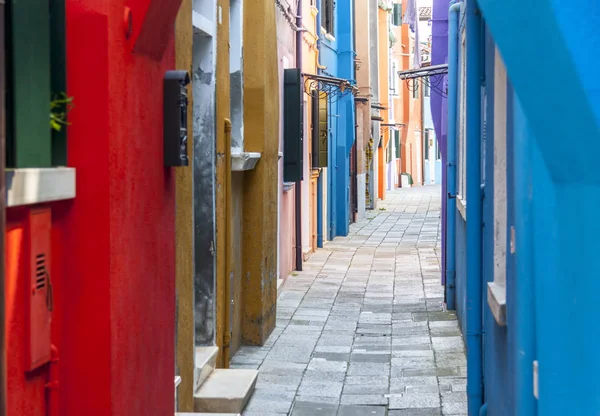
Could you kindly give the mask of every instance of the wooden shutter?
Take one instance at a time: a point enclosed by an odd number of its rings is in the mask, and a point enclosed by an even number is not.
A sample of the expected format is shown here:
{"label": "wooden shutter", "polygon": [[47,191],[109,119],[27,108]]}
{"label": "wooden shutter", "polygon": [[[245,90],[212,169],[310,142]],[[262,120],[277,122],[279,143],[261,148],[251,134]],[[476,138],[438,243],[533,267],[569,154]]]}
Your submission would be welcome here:
{"label": "wooden shutter", "polygon": [[319,163],[320,167],[328,167],[328,148],[329,136],[328,113],[328,94],[319,91]]}
{"label": "wooden shutter", "polygon": [[393,10],[392,21],[393,25],[397,26],[401,26],[402,24],[402,4],[400,3],[394,3],[393,6]]}
{"label": "wooden shutter", "polygon": [[302,79],[300,69],[295,68],[284,70],[284,157],[284,182],[298,182],[302,180],[303,166],[303,112]]}
{"label": "wooden shutter", "polygon": [[7,2],[8,10],[8,52],[7,61],[8,65],[7,136],[7,167],[51,167],[51,134],[49,119],[51,92],[50,64],[50,6],[48,0],[41,1],[26,0]]}

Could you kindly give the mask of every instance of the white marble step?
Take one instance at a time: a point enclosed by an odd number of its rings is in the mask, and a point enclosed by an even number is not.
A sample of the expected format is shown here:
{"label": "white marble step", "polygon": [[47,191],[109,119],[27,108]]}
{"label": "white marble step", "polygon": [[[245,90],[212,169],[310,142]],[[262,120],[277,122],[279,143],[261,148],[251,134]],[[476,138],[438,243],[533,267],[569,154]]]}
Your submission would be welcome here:
{"label": "white marble step", "polygon": [[175,416],[242,416],[238,413],[175,413]]}
{"label": "white marble step", "polygon": [[215,346],[211,346],[207,347],[196,347],[195,352],[194,388],[195,393],[200,388],[216,367],[216,362],[219,349]]}
{"label": "white marble step", "polygon": [[241,413],[249,400],[254,390],[258,374],[257,370],[235,369],[215,369],[209,377],[194,395],[195,405],[195,411],[202,412]]}

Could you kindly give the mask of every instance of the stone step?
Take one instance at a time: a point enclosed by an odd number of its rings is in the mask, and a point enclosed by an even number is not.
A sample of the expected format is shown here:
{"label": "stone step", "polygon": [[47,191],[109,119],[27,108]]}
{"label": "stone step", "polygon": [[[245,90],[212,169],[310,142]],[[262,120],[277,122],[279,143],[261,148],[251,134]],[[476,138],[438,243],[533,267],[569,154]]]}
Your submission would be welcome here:
{"label": "stone step", "polygon": [[254,390],[258,374],[257,370],[237,369],[215,369],[211,375],[194,395],[195,405],[196,412],[204,412],[241,413],[249,400]]}
{"label": "stone step", "polygon": [[242,416],[238,413],[175,413],[175,416]]}
{"label": "stone step", "polygon": [[194,392],[198,390],[210,375],[216,367],[216,362],[219,349],[215,346],[209,346],[205,347],[196,347],[195,352],[194,388]]}

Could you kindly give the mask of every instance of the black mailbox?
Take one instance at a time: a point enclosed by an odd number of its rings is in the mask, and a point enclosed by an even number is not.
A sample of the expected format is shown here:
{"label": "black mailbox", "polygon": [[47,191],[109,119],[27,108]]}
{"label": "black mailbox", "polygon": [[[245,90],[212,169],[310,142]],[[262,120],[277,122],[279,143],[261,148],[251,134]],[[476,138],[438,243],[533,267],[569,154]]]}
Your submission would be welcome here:
{"label": "black mailbox", "polygon": [[189,162],[187,154],[188,139],[187,124],[187,112],[188,102],[187,85],[191,82],[187,71],[174,71],[166,71],[164,79],[164,157],[165,166],[188,166]]}

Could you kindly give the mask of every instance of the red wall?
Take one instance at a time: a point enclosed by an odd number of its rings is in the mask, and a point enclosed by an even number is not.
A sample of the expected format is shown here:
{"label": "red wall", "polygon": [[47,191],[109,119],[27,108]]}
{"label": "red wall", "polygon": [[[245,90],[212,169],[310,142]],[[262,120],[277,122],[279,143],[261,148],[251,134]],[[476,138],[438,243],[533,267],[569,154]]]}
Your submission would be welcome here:
{"label": "red wall", "polygon": [[[173,415],[174,404],[175,310],[175,204],[174,171],[163,166],[162,115],[162,82],[165,71],[174,69],[174,19],[179,6],[179,1],[135,0],[127,2],[133,14],[133,36],[126,40],[123,19],[126,2],[122,0],[67,0],[67,47],[68,95],[75,97],[68,133],[68,165],[77,168],[77,197],[71,201],[53,204],[52,267],[55,301],[52,325],[52,340],[59,350],[59,416],[104,415]],[[19,356],[23,341],[19,310],[24,307],[21,295],[14,294],[8,354],[10,383],[9,416],[42,416],[45,405],[43,384],[47,377],[47,368],[40,369],[38,375],[25,376]],[[19,211],[8,211],[7,272],[14,279],[6,284],[9,289],[24,279],[14,267],[19,255]]]}

